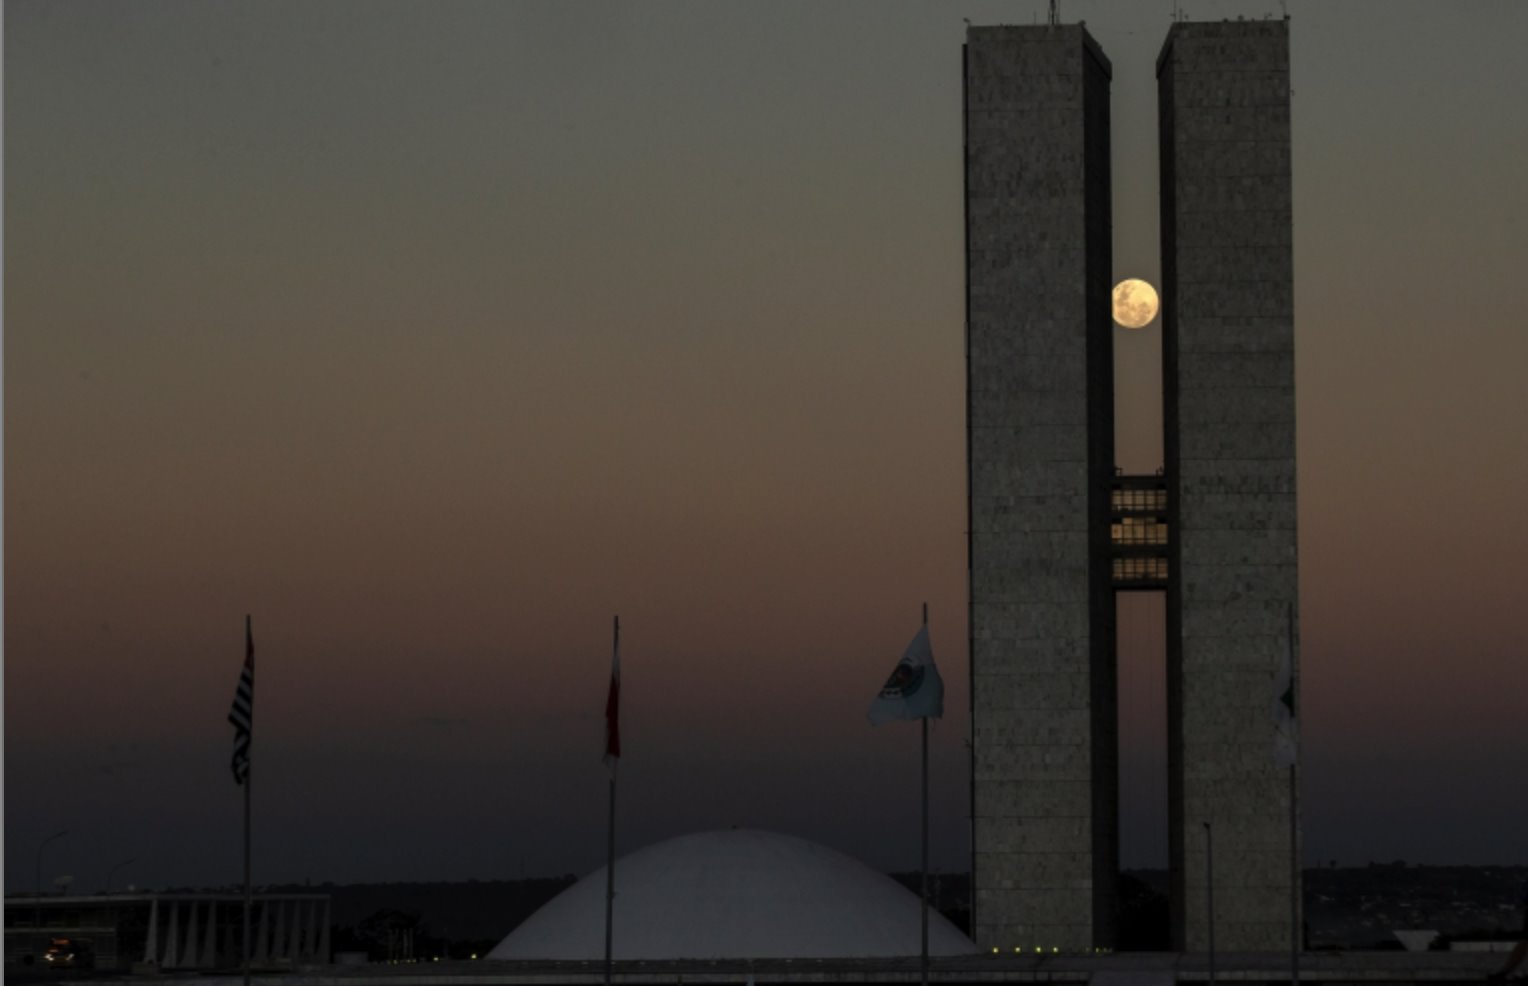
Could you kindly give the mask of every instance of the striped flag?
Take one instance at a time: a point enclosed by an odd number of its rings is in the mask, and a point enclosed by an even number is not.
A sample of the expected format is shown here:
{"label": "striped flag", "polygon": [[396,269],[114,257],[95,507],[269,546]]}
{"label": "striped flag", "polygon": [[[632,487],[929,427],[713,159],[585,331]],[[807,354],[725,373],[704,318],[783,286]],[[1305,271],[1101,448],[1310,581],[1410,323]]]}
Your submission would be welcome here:
{"label": "striped flag", "polygon": [[614,637],[611,675],[605,712],[606,722],[606,746],[604,758],[605,762],[613,767],[621,755],[619,721],[620,668],[619,651],[619,621],[617,616],[614,623]]}
{"label": "striped flag", "polygon": [[246,654],[235,696],[228,719],[235,728],[234,747],[231,766],[236,784],[243,785],[248,777],[252,731],[254,667],[254,652],[249,615],[246,619]]}

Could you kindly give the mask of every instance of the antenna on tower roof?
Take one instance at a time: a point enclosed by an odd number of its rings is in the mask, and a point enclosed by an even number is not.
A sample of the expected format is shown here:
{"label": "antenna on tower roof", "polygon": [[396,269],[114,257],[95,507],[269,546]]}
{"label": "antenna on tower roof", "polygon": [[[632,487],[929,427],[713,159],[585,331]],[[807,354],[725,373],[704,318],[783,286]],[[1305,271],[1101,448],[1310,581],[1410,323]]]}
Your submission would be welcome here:
{"label": "antenna on tower roof", "polygon": [[1058,25],[1059,19],[1058,4],[1059,0],[1049,0],[1049,26],[1054,27]]}

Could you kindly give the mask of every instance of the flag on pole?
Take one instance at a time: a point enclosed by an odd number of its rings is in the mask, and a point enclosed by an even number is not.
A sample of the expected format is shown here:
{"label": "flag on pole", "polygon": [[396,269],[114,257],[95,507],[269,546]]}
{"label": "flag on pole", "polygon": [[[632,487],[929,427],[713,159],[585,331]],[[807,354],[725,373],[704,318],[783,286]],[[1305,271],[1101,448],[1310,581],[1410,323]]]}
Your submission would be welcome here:
{"label": "flag on pole", "polygon": [[236,784],[243,785],[248,777],[252,728],[253,683],[254,673],[254,652],[249,616],[246,620],[246,655],[228,721],[235,727],[234,748],[231,766]]}
{"label": "flag on pole", "polygon": [[942,718],[944,686],[934,661],[928,631],[928,625],[924,624],[907,647],[900,661],[869,709],[868,718],[873,726],[894,719]]}
{"label": "flag on pole", "polygon": [[620,672],[619,647],[619,622],[616,618],[611,673],[605,713],[606,723],[606,741],[604,761],[613,767],[621,755],[619,721]]}
{"label": "flag on pole", "polygon": [[1296,713],[1296,690],[1293,665],[1294,651],[1293,620],[1291,615],[1286,642],[1286,649],[1280,670],[1276,679],[1274,703],[1275,727],[1274,758],[1279,767],[1289,767],[1294,765],[1298,758],[1298,725]]}

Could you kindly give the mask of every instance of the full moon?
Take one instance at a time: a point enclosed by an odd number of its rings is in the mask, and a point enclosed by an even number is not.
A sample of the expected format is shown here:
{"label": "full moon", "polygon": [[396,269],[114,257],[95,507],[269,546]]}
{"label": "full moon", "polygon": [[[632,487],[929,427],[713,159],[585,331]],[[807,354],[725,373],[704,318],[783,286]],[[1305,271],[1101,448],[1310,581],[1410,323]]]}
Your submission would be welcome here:
{"label": "full moon", "polygon": [[1125,279],[1113,288],[1113,316],[1116,323],[1125,328],[1138,329],[1147,326],[1156,316],[1158,309],[1158,294],[1151,284],[1141,279]]}

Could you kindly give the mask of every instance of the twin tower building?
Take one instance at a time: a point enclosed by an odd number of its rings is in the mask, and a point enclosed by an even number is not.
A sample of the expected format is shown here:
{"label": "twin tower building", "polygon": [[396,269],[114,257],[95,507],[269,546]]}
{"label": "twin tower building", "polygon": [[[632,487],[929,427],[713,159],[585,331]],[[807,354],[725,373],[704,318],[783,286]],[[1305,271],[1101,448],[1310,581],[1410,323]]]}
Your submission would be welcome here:
{"label": "twin tower building", "polygon": [[[1213,935],[1219,950],[1287,951],[1298,923],[1293,774],[1274,759],[1275,681],[1295,652],[1297,580],[1288,24],[1282,20],[1173,24],[1158,60],[1165,462],[1152,476],[1121,475],[1114,457],[1110,62],[1082,25],[971,27],[964,52],[970,571],[973,756],[973,936],[983,948],[1085,951],[1117,945],[1119,850],[1116,592],[1150,590],[1166,592],[1169,822],[1173,948],[1203,952]],[[1212,864],[1214,918],[1207,908]]]}

